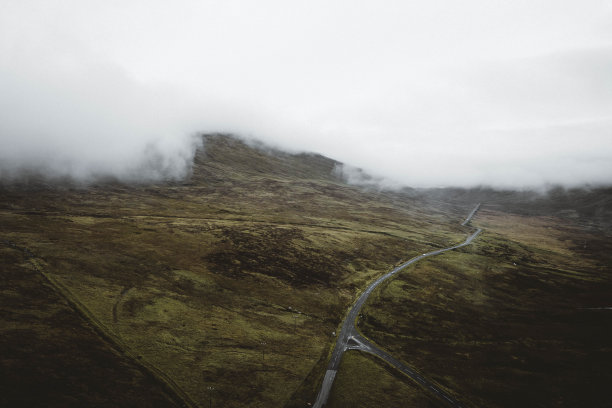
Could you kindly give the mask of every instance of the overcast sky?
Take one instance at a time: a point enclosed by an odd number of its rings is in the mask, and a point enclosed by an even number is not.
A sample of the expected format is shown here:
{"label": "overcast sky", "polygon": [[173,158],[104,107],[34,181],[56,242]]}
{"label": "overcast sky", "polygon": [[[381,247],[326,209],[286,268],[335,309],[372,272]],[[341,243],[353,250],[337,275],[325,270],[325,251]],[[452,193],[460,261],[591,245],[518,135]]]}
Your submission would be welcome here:
{"label": "overcast sky", "polygon": [[193,152],[192,134],[203,131],[235,132],[294,150],[315,151],[411,186],[467,186],[485,184],[509,188],[551,184],[612,183],[612,1],[585,0],[345,1],[268,1],[160,1],[0,0],[0,171],[5,178],[28,166],[82,178],[102,173],[128,177],[180,177]]}

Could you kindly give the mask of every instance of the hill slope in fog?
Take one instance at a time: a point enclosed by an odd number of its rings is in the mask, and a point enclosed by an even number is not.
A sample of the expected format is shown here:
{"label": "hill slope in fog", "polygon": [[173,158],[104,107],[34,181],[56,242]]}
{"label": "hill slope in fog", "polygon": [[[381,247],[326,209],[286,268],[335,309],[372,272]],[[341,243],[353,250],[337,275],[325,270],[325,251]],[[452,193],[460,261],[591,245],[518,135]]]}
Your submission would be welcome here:
{"label": "hill slope in fog", "polygon": [[[130,184],[107,180],[84,186],[67,180],[52,183],[33,177],[0,187],[0,226],[2,275],[7,285],[0,296],[2,365],[10,370],[11,381],[3,383],[0,405],[15,406],[120,406],[155,405],[303,407],[313,402],[339,325],[347,309],[368,283],[397,264],[418,254],[462,241],[472,227],[459,225],[477,201],[484,204],[472,223],[486,229],[474,244],[409,269],[382,287],[365,307],[360,326],[364,333],[444,388],[467,406],[529,406],[537,395],[541,406],[574,406],[575,401],[588,401],[591,406],[605,406],[608,397],[600,388],[587,385],[609,382],[608,312],[588,308],[605,307],[606,294],[611,290],[609,221],[611,190],[551,190],[548,195],[483,189],[389,190],[349,185],[339,177],[338,161],[314,154],[292,154],[225,135],[208,135],[195,157],[191,177],[182,181]],[[438,406],[438,401],[378,360],[348,352],[329,402],[334,406]]]}

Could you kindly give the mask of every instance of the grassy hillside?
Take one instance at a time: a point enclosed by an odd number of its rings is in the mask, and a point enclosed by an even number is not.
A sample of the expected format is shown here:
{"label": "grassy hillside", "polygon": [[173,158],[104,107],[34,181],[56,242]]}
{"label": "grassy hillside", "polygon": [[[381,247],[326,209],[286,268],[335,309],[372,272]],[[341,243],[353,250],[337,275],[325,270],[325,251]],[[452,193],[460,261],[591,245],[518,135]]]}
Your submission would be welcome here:
{"label": "grassy hillside", "polygon": [[420,190],[407,190],[407,194],[411,197],[435,204],[442,202],[460,204],[469,204],[475,202],[486,202],[489,209],[495,209],[502,212],[526,216],[553,216],[592,231],[603,232],[609,236],[612,232],[612,188],[603,186],[597,187],[585,187],[567,188],[556,186],[543,191],[525,191],[497,190],[485,187],[468,189],[451,188]]}
{"label": "grassy hillside", "polygon": [[[466,231],[457,225],[466,210],[458,207],[456,214],[424,207],[418,200],[348,186],[333,175],[334,161],[317,155],[290,155],[221,135],[207,137],[205,149],[197,153],[192,178],[182,183],[160,183],[156,185],[127,185],[112,181],[84,187],[67,183],[50,185],[37,179],[2,187],[0,194],[0,235],[5,242],[1,263],[17,271],[31,270],[34,263],[57,284],[43,295],[44,301],[52,305],[66,302],[83,317],[80,324],[94,325],[106,347],[120,349],[121,358],[134,360],[140,376],[152,377],[151,390],[173,389],[201,407],[213,401],[226,406],[303,406],[313,400],[336,329],[351,302],[366,283],[398,262],[426,250],[459,241]],[[87,394],[73,395],[71,375],[58,369],[55,394],[70,396],[89,406],[104,405]],[[59,352],[40,355],[48,367],[60,367],[71,349],[62,341]],[[28,262],[18,262],[10,256],[7,241],[34,254]],[[91,365],[109,365],[127,378],[134,373],[93,353]],[[15,367],[23,387],[29,387],[26,364]],[[3,338],[17,338],[20,328],[3,324]],[[35,290],[42,276],[31,273],[24,290]],[[41,399],[50,397],[48,406],[62,406],[61,397],[54,401],[43,388],[38,390]],[[18,308],[5,293],[0,299],[3,308]],[[97,382],[84,374],[76,382]],[[112,387],[119,398],[128,391]],[[3,353],[4,363],[17,357]],[[54,322],[45,318],[45,324],[55,326]]]}
{"label": "grassy hillside", "polygon": [[135,362],[103,338],[89,322],[73,310],[28,260],[27,253],[5,242],[0,249],[0,258],[2,262],[2,288],[0,292],[0,302],[2,313],[0,317],[0,345],[2,352],[0,371],[0,407],[24,407],[47,406],[78,407],[85,405],[103,407],[130,407],[139,406],[178,407],[180,400],[173,401],[171,391],[162,386]]}
{"label": "grassy hillside", "polygon": [[[420,253],[462,241],[471,229],[459,225],[477,201],[485,204],[473,222],[486,231],[469,247],[417,263],[378,288],[366,305],[358,325],[363,333],[449,391],[469,407],[559,406],[606,406],[611,356],[610,305],[612,246],[609,234],[610,190],[553,190],[546,195],[482,189],[459,189],[384,191],[347,185],[334,170],[338,162],[315,154],[290,154],[223,135],[209,135],[195,158],[192,176],[187,181],[129,185],[110,180],[85,187],[66,180],[51,183],[33,176],[0,188],[0,261],[4,286],[0,295],[0,333],[3,406],[159,406],[304,407],[313,402],[340,324],[349,306],[369,282],[393,266]],[[439,406],[439,402],[382,362],[369,356],[349,351],[343,361],[329,400],[332,407]]]}
{"label": "grassy hillside", "polygon": [[604,234],[594,232],[581,223],[555,217],[518,215],[489,209],[485,205],[472,223],[486,230],[472,246],[418,263],[378,289],[364,311],[361,326],[365,334],[451,391],[468,407],[573,407],[578,406],[609,407],[607,386],[612,380],[610,365],[612,361],[612,312],[604,307],[612,307],[612,241]]}

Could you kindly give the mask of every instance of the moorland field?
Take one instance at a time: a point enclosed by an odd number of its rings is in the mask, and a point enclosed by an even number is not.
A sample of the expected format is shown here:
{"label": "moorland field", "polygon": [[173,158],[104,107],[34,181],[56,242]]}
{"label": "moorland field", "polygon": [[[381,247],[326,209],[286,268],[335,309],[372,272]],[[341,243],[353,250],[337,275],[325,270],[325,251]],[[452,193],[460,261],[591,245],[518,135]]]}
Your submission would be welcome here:
{"label": "moorland field", "polygon": [[[314,401],[339,327],[350,305],[367,284],[396,265],[423,252],[460,243],[477,226],[485,230],[472,245],[414,264],[376,290],[358,318],[362,333],[442,387],[468,407],[555,406],[609,406],[605,388],[612,378],[612,310],[612,288],[611,191],[606,189],[572,190],[555,189],[546,194],[451,189],[387,191],[371,186],[348,185],[338,174],[336,161],[314,154],[290,154],[223,135],[209,135],[196,155],[191,177],[183,181],[129,184],[110,179],[83,185],[69,180],[47,180],[32,176],[0,185],[0,260],[3,284],[0,290],[0,406],[99,407],[141,406],[306,407]],[[327,405],[337,407],[445,406],[373,355],[346,353]],[[477,201],[484,204],[469,226],[460,224]]]}

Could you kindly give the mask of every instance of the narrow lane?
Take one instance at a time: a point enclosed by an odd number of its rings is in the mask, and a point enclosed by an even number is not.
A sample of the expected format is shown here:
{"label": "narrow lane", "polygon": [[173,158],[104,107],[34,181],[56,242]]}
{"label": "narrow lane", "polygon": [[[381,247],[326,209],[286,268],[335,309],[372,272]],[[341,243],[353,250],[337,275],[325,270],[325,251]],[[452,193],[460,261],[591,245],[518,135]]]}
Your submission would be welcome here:
{"label": "narrow lane", "polygon": [[[457,245],[425,253],[409,260],[376,280],[362,293],[348,313],[344,321],[324,377],[321,387],[313,408],[321,408],[326,404],[344,352],[349,349],[367,352],[375,355],[392,365],[438,397],[448,405],[454,408],[459,408],[463,406],[434,384],[430,382],[412,369],[379,348],[359,333],[355,326],[356,319],[364,303],[375,288],[381,283],[413,263],[430,256],[433,256],[468,245],[483,231],[479,228],[462,243]],[[461,225],[467,225],[480,207],[479,202]]]}
{"label": "narrow lane", "polygon": [[463,226],[467,225],[478,210],[479,210],[481,203],[478,203],[474,209],[471,212],[466,219],[461,225]]}

